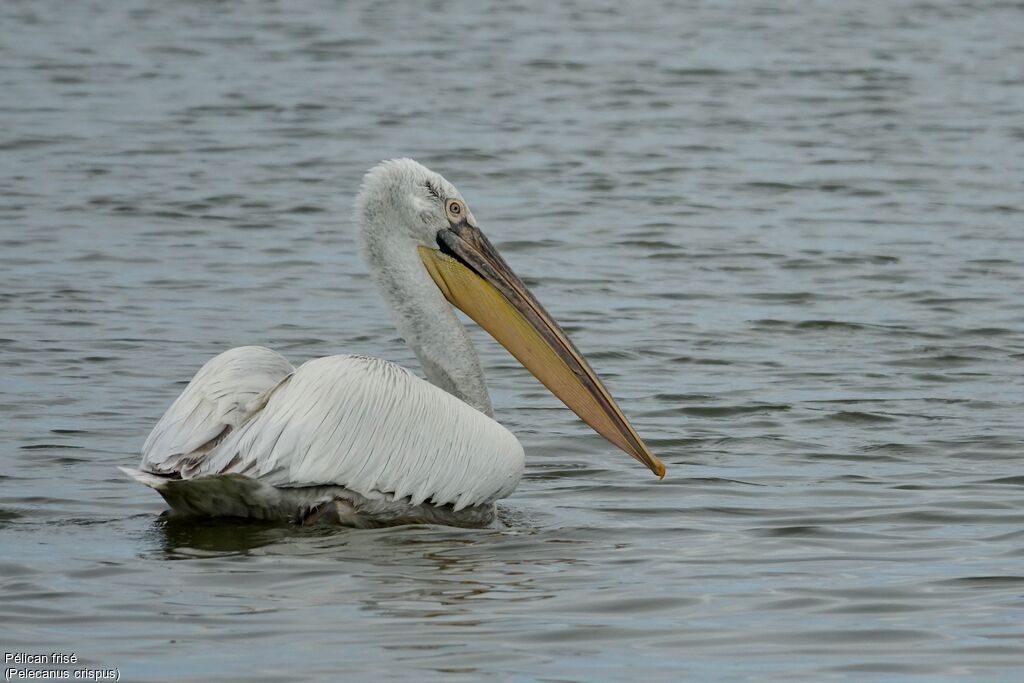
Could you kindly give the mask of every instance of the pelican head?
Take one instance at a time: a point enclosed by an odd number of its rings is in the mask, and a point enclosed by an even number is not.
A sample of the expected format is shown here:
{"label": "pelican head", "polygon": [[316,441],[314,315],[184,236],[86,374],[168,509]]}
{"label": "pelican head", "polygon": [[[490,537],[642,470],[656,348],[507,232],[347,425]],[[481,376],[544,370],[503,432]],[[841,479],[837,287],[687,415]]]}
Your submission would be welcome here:
{"label": "pelican head", "polygon": [[588,362],[483,234],[464,198],[448,180],[409,158],[383,162],[367,173],[355,206],[362,244],[373,274],[396,314],[399,329],[418,355],[431,381],[487,413],[491,412],[478,361],[463,329],[441,296],[481,326],[569,408],[602,436],[663,478],[666,467],[645,445]]}

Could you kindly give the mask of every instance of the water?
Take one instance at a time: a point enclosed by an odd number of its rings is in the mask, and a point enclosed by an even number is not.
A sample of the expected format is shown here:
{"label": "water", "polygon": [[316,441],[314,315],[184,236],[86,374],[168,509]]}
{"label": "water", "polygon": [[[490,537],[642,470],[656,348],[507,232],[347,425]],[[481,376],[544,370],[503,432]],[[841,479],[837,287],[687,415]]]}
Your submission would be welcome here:
{"label": "water", "polygon": [[[478,3],[123,2],[10,1],[0,4],[0,641],[5,651],[73,652],[90,667],[118,667],[126,681],[433,680],[679,681],[963,680],[1018,681],[1024,668],[1024,529],[1021,414],[1024,407],[1024,10],[1012,3],[507,3],[484,10]],[[500,419],[520,436],[528,452],[528,474],[500,511],[505,528],[477,531],[424,527],[355,531],[164,521],[160,498],[114,470],[133,463],[149,429],[199,365],[226,347],[254,343],[275,347],[295,362],[339,352],[371,353],[414,366],[353,249],[349,205],[362,173],[379,158],[412,155],[457,183],[489,236],[598,368],[642,435],[670,468],[662,483],[589,431],[487,337],[474,329]]]}

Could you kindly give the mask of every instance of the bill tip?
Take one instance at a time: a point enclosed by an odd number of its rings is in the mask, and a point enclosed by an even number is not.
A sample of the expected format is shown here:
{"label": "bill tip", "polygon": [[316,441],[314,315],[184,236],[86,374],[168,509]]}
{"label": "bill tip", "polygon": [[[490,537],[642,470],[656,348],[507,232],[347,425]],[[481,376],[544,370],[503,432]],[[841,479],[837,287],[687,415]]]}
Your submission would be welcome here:
{"label": "bill tip", "polygon": [[655,462],[655,467],[651,469],[658,477],[659,480],[663,480],[665,478],[667,470],[664,464],[659,460]]}

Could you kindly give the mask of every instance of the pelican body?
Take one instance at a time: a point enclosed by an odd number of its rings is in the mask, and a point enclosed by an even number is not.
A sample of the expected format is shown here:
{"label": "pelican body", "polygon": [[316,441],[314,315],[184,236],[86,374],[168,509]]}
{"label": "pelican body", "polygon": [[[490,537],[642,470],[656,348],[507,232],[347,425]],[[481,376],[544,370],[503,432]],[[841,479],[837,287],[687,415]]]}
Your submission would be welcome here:
{"label": "pelican body", "polygon": [[358,355],[339,355],[311,360],[296,368],[278,353],[264,347],[248,346],[228,350],[204,364],[145,440],[140,467],[122,471],[160,493],[175,512],[203,516],[228,516],[364,527],[413,523],[484,526],[494,520],[495,502],[513,492],[524,469],[524,450],[514,435],[495,420],[479,359],[453,305],[483,327],[564,403],[600,434],[663,478],[666,468],[646,447],[584,357],[487,240],[458,190],[441,176],[408,158],[381,162],[367,173],[355,203],[355,216],[367,266],[393,314],[400,333],[415,352],[426,380],[389,361]]}

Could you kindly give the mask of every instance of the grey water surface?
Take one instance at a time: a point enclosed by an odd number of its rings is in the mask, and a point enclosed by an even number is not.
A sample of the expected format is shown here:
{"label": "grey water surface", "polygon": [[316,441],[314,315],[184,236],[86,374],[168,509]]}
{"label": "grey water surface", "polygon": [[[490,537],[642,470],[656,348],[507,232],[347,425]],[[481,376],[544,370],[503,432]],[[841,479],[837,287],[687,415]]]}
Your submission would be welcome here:
{"label": "grey water surface", "polygon": [[[120,669],[122,681],[442,680],[449,681],[1021,681],[1024,662],[1024,7],[1012,2],[286,2],[3,1],[0,15],[0,645],[5,652],[73,652],[89,666]],[[501,504],[501,528],[473,531],[426,526],[360,531],[166,520],[158,495],[122,477],[151,427],[202,362],[233,345],[267,344],[296,362],[340,352],[370,353],[416,367],[367,278],[352,238],[351,201],[366,168],[393,156],[413,156],[455,182],[492,240],[581,347],[669,471],[661,482],[582,424],[486,335],[474,328],[499,419],[523,440],[529,465],[518,490]]]}

